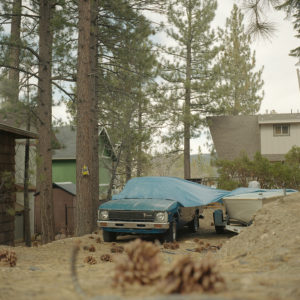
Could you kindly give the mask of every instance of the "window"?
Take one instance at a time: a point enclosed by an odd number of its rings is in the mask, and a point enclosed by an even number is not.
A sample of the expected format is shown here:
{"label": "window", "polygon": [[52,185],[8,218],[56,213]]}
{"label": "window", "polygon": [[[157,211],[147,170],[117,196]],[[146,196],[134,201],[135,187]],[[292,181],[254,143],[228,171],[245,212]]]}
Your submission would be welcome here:
{"label": "window", "polygon": [[274,127],[273,128],[274,136],[286,136],[290,135],[290,124],[276,124],[272,126]]}

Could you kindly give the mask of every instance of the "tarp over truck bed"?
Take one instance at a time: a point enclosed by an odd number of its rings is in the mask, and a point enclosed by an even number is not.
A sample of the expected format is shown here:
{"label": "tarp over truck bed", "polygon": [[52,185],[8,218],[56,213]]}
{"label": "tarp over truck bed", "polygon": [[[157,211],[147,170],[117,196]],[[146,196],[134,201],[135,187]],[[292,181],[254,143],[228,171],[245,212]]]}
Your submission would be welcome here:
{"label": "tarp over truck bed", "polygon": [[217,189],[175,177],[158,177],[140,177],[129,180],[121,193],[113,196],[112,200],[125,199],[168,199],[176,201],[185,207],[190,207],[206,205],[210,203],[219,201],[230,192],[218,189]]}

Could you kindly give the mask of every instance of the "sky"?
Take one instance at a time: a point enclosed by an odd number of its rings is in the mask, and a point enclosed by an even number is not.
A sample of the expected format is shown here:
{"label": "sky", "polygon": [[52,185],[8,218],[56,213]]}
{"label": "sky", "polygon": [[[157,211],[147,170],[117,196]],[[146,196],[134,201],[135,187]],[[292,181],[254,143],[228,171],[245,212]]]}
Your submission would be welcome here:
{"label": "sky", "polygon": [[[300,112],[300,93],[296,70],[297,59],[288,55],[290,50],[299,46],[299,40],[294,37],[296,33],[293,29],[293,25],[291,20],[285,20],[285,13],[272,10],[269,10],[266,14],[267,19],[276,24],[276,31],[269,41],[260,39],[253,41],[251,48],[256,51],[256,64],[258,69],[264,66],[262,77],[265,83],[264,88],[265,95],[261,105],[259,113],[264,114],[274,110],[278,113]],[[214,22],[214,26],[225,27],[226,18],[229,17],[234,3],[240,4],[242,1],[226,0],[219,0],[216,15]],[[205,145],[207,139],[203,136],[191,141],[191,151],[193,154],[198,153],[198,147],[201,146],[201,151],[205,153],[208,151]],[[64,107],[53,107],[53,117],[66,119],[66,115]]]}
{"label": "sky", "polygon": [[[299,46],[299,40],[293,36],[297,33],[293,29],[293,25],[291,20],[285,20],[285,13],[271,10],[266,15],[267,19],[276,24],[276,31],[269,41],[260,39],[252,42],[251,49],[256,52],[256,64],[257,68],[265,67],[262,76],[264,83],[264,88],[265,95],[260,108],[259,114],[270,113],[273,109],[278,113],[295,113],[300,112],[300,91],[297,77],[296,68],[300,68],[300,66],[296,66],[297,59],[288,55],[290,50]],[[234,3],[238,4],[242,1],[223,0],[219,0],[215,21],[215,25],[222,27],[225,26],[226,18],[229,17]],[[194,154],[198,153],[198,147],[200,146],[203,153],[207,152],[206,139],[203,135],[201,138],[191,140],[191,152]]]}

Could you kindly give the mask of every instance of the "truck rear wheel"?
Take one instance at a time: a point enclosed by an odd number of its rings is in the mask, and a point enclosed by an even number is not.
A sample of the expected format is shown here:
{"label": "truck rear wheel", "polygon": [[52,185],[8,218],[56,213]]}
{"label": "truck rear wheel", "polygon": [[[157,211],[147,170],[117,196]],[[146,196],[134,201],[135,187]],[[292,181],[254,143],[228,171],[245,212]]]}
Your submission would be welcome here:
{"label": "truck rear wheel", "polygon": [[103,229],[103,238],[104,242],[114,242],[116,240],[117,234],[115,232],[105,231]]}
{"label": "truck rear wheel", "polygon": [[192,232],[196,233],[198,231],[199,227],[199,214],[200,213],[196,212],[193,220],[189,225],[189,229],[190,228]]}

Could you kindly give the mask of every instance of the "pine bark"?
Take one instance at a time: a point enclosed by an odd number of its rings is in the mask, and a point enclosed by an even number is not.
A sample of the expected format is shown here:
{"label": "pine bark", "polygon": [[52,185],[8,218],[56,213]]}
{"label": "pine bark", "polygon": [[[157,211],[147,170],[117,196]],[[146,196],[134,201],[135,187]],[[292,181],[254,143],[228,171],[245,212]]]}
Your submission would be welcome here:
{"label": "pine bark", "polygon": [[187,43],[186,48],[186,70],[185,91],[185,95],[184,118],[184,178],[188,180],[191,176],[190,163],[190,136],[191,126],[190,122],[191,116],[191,108],[190,110],[191,102],[191,38],[192,40],[191,33],[191,15],[192,13],[190,5],[188,13],[188,26],[189,26]]}
{"label": "pine bark", "polygon": [[141,99],[139,99],[138,106],[138,136],[137,155],[137,177],[141,177],[142,175],[142,136],[142,108]]}
{"label": "pine bark", "polygon": [[94,116],[92,119],[94,131],[93,140],[93,152],[92,179],[91,177],[93,187],[92,190],[92,199],[93,203],[92,214],[93,215],[92,220],[93,221],[92,225],[93,229],[97,229],[97,215],[99,203],[99,133],[98,118],[99,114],[98,105],[97,93],[98,79],[98,45],[97,24],[98,8],[98,4],[99,0],[92,1],[91,22],[91,43],[90,47],[91,57],[91,63],[92,75],[91,73],[92,81],[92,89],[93,95],[92,99],[93,103],[93,109]]}
{"label": "pine bark", "polygon": [[10,68],[8,72],[8,76],[12,86],[16,87],[15,93],[12,96],[12,101],[17,103],[19,95],[19,72],[18,70],[20,62],[20,45],[21,41],[20,38],[21,16],[21,12],[22,0],[14,0],[12,9],[11,28],[10,41],[12,45],[10,48],[10,65],[14,68]]}
{"label": "pine bark", "polygon": [[125,170],[126,182],[128,182],[132,177],[132,158],[131,151],[128,139],[126,141],[125,159]]}
{"label": "pine bark", "polygon": [[41,216],[42,240],[43,243],[47,243],[54,240],[54,216],[53,209],[52,186],[52,161],[51,138],[52,100],[51,75],[52,44],[53,38],[53,34],[51,28],[51,19],[53,2],[48,0],[39,0],[40,8],[39,41],[39,58],[40,56],[39,67],[38,96],[38,109],[37,107],[39,121],[38,130],[39,138],[37,150],[38,154],[37,173],[37,189],[39,193]]}
{"label": "pine bark", "polygon": [[[93,21],[93,10],[95,7],[95,1],[89,1],[82,0],[78,1],[79,13],[78,59],[77,82],[77,125],[76,148],[76,184],[77,192],[75,210],[75,235],[80,236],[92,232],[95,222],[95,203],[97,196],[95,196],[96,185],[99,190],[99,180],[96,184],[98,166],[96,171],[95,164],[97,159],[95,150],[99,148],[95,146],[96,140],[95,134],[97,123],[97,110],[95,94],[95,66],[92,65],[95,63],[95,49],[92,48],[95,44]],[[98,142],[98,131],[97,133],[97,144]]]}
{"label": "pine bark", "polygon": [[[27,137],[25,147],[25,155],[24,162],[25,160],[24,167],[24,235],[25,245],[29,247],[31,247],[31,240],[30,221],[30,217],[29,196],[29,157],[30,141]],[[29,111],[27,121],[26,130],[30,131],[30,113]]]}

